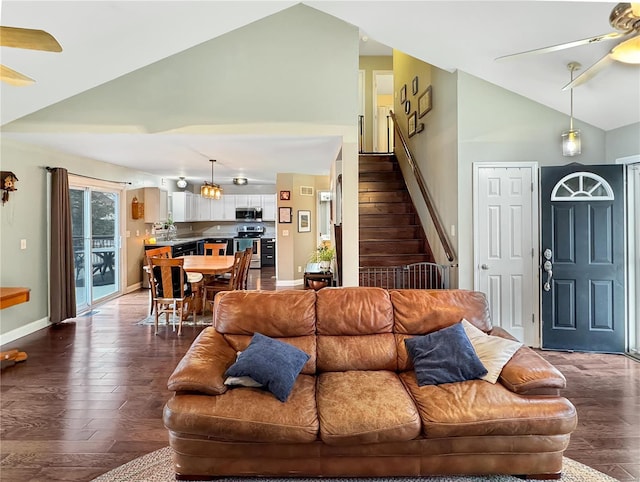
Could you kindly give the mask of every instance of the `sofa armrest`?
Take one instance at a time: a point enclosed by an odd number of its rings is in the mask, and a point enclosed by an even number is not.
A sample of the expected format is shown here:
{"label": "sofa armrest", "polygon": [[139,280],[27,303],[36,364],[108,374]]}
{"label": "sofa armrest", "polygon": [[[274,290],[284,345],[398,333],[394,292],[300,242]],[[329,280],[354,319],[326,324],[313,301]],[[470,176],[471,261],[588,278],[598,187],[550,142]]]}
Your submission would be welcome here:
{"label": "sofa armrest", "polygon": [[177,366],[168,381],[168,389],[174,391],[193,391],[211,395],[223,394],[228,388],[224,385],[224,374],[227,369],[235,361],[236,352],[227,342],[222,335],[210,326],[201,332]]}
{"label": "sofa armrest", "polygon": [[[513,356],[503,368],[499,380],[507,388],[514,393],[532,395],[559,395],[559,390],[566,387],[566,380],[560,371],[530,348],[523,345]],[[490,333],[491,335],[516,340],[512,335],[500,327],[493,327]]]}

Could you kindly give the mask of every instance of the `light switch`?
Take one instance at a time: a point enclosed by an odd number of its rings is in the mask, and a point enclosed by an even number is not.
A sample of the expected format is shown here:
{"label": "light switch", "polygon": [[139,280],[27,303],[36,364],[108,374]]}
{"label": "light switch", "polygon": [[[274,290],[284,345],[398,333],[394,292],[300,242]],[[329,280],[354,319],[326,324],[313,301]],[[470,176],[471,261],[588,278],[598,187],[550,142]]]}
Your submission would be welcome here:
{"label": "light switch", "polygon": [[289,236],[289,230],[283,230],[282,232],[282,236],[284,237]]}
{"label": "light switch", "polygon": [[20,242],[20,249],[22,250],[26,250],[27,248],[27,240],[25,239],[21,239]]}
{"label": "light switch", "polygon": [[138,230],[136,230],[136,237],[139,237],[140,235],[140,231]]}

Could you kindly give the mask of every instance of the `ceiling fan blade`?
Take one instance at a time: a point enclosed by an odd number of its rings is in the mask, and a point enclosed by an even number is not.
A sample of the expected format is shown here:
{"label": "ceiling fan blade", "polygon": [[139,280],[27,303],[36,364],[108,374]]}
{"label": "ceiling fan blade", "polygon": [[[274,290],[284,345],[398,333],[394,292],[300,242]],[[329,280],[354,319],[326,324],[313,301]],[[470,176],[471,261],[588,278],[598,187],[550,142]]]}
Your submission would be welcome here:
{"label": "ceiling fan blade", "polygon": [[521,56],[536,54],[540,54],[552,52],[588,44],[601,42],[602,41],[611,40],[628,35],[628,32],[612,32],[607,34],[566,43],[546,47],[507,55],[496,58],[495,60],[501,60]]}
{"label": "ceiling fan blade", "polygon": [[3,65],[0,65],[0,80],[9,84],[16,86],[24,86],[29,85],[35,83],[35,80],[11,69]]}
{"label": "ceiling fan blade", "polygon": [[62,52],[62,47],[52,35],[45,31],[41,30],[1,26],[0,29],[0,46],[55,52]]}
{"label": "ceiling fan blade", "polygon": [[563,91],[571,89],[583,84],[592,78],[601,71],[612,64],[614,60],[611,55],[611,53],[608,53],[594,64],[591,66],[562,88]]}

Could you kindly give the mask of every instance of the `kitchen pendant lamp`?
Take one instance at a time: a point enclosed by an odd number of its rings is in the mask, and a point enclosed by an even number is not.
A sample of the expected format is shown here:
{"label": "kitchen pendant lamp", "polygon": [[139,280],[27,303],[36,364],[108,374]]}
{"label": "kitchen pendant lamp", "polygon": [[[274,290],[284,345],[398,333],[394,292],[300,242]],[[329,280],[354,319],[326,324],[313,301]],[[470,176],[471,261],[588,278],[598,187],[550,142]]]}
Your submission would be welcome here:
{"label": "kitchen pendant lamp", "polygon": [[202,197],[218,200],[222,197],[223,189],[219,185],[214,183],[214,164],[217,160],[210,160],[211,164],[211,172],[212,170],[211,179],[211,183],[205,181],[201,189],[200,193]]}
{"label": "kitchen pendant lamp", "polygon": [[[570,157],[582,154],[581,153],[581,138],[580,129],[573,129],[573,87],[570,90],[570,129],[562,132],[562,142],[563,156]],[[568,64],[568,68],[571,73],[571,81],[573,81],[573,75],[574,71],[580,69],[581,65],[575,61]]]}

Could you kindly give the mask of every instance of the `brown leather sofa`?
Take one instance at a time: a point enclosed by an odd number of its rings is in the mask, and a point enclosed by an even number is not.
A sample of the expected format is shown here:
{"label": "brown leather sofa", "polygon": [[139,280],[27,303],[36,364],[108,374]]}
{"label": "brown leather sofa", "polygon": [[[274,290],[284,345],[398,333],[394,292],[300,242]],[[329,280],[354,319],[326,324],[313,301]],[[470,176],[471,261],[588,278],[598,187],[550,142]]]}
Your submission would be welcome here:
{"label": "brown leather sofa", "polygon": [[[503,369],[497,384],[476,380],[419,387],[403,340],[409,336],[427,334],[465,319],[489,334],[510,338],[504,330],[492,327],[484,294],[460,290],[385,290],[377,288],[326,288],[319,291],[237,291],[218,294],[214,307],[214,326],[203,330],[170,377],[168,387],[175,393],[164,408],[164,421],[169,433],[177,479],[235,476],[287,476],[360,477],[441,475],[454,474],[499,474],[561,476],[562,455],[578,420],[573,404],[558,395],[566,380],[559,371],[526,346],[519,349]],[[291,344],[311,355],[285,404],[260,388],[226,388],[223,373],[235,360],[237,351],[245,350],[255,331]]]}

